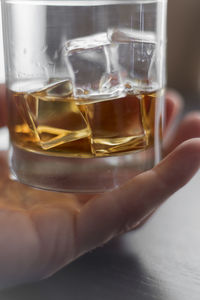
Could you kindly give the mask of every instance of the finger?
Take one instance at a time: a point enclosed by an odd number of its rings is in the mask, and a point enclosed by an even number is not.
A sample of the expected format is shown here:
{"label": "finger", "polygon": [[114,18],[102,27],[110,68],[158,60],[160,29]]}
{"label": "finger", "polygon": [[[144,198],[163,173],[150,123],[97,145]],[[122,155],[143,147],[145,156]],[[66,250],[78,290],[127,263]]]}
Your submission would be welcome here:
{"label": "finger", "polygon": [[188,182],[199,168],[200,164],[200,139],[196,139],[185,142],[181,145],[155,168],[138,176],[122,187],[113,191],[100,196],[87,204],[82,210],[77,220],[77,256],[106,242],[119,233],[137,225],[149,215],[158,207],[170,196]]}
{"label": "finger", "polygon": [[128,231],[137,229],[141,227],[147,223],[151,218],[157,210],[157,208],[155,208],[151,213],[146,216],[135,225],[133,227],[128,230]]}
{"label": "finger", "polygon": [[183,100],[180,94],[173,90],[168,90],[166,93],[166,121],[164,133],[166,135],[170,134],[171,130],[173,130],[174,126],[175,126],[178,119],[183,109]]}
{"label": "finger", "polygon": [[[179,145],[185,141],[193,138],[200,137],[200,113],[194,112],[190,113],[184,118],[184,119],[180,125],[178,130],[176,134],[172,137],[171,143],[169,144],[165,150],[166,155],[172,151]],[[147,218],[143,220],[139,223],[137,227],[139,227],[143,225],[149,219],[153,213],[151,215],[147,216]],[[170,101],[172,99],[171,97]]]}
{"label": "finger", "polygon": [[179,145],[183,142],[190,139],[200,137],[200,113],[198,112],[192,112],[187,115],[186,116],[180,124],[176,131],[174,135],[171,136],[164,144],[164,154],[166,155],[172,151]]}

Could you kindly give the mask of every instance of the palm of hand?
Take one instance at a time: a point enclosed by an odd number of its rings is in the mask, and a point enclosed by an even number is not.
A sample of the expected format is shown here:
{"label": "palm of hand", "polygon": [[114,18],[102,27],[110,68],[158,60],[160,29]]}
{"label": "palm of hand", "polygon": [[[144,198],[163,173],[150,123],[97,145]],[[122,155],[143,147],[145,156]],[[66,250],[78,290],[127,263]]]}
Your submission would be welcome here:
{"label": "palm of hand", "polygon": [[[122,232],[133,229],[145,221],[163,201],[188,181],[199,168],[200,160],[200,141],[196,137],[200,137],[200,118],[198,114],[193,114],[185,118],[179,128],[175,137],[167,142],[166,153],[170,152],[179,144],[192,138],[180,146],[155,168],[136,177],[117,190],[100,195],[77,195],[56,193],[36,190],[8,179],[8,169],[5,157],[5,153],[1,153],[0,159],[1,167],[0,192],[0,267],[0,282],[3,287],[24,282],[45,278],[82,254],[104,243]],[[180,103],[174,96],[168,96],[167,112],[168,126],[169,128],[179,110]]]}

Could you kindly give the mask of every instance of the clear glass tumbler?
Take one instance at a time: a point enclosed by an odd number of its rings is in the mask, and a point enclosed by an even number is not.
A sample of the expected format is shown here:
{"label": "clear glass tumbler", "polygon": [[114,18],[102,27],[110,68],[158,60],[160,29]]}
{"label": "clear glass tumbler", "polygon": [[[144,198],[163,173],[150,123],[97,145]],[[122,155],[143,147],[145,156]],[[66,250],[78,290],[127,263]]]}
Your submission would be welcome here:
{"label": "clear glass tumbler", "polygon": [[164,113],[165,63],[166,33],[166,0],[57,0],[3,0],[2,5],[7,97],[9,116],[10,150],[10,166],[13,177],[26,184],[39,188],[67,192],[102,192],[115,188],[139,173],[150,168],[161,159],[162,132]]}

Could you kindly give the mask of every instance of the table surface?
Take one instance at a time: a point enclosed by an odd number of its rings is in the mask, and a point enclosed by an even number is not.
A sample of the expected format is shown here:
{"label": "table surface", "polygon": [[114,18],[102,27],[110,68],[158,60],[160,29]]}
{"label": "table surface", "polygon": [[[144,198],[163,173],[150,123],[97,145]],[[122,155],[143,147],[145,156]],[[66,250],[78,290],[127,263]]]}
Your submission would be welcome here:
{"label": "table surface", "polygon": [[82,257],[65,268],[49,279],[40,282],[6,290],[0,292],[0,299],[5,300],[39,300],[43,299],[52,300],[58,299],[59,300],[130,300],[200,300],[200,196],[200,171],[191,182],[167,201],[157,212],[146,225],[140,229],[125,235],[118,239],[114,240],[105,246],[90,253]]}

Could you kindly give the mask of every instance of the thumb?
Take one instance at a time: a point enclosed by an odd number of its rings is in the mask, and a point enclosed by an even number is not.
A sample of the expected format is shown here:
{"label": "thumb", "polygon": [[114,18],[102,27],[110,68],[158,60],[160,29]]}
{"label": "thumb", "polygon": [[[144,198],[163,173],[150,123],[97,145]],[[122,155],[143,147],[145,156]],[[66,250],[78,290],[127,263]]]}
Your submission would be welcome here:
{"label": "thumb", "polygon": [[77,220],[77,256],[96,247],[109,240],[121,232],[133,228],[145,218],[149,215],[169,197],[188,182],[200,167],[200,139],[196,138],[185,142],[178,147],[158,165],[153,169],[139,175],[123,186],[111,192],[106,193],[87,203],[80,213]]}

